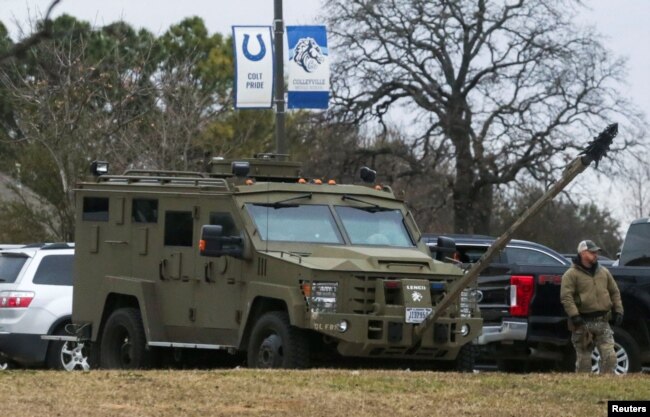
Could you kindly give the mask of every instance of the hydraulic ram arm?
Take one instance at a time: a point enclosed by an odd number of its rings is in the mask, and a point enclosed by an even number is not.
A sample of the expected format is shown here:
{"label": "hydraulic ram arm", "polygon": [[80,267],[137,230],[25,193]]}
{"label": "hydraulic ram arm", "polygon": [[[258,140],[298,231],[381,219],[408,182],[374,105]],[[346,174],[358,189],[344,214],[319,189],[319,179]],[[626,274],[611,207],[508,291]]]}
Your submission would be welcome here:
{"label": "hydraulic ram arm", "polygon": [[416,342],[420,340],[424,332],[431,326],[470,283],[476,279],[479,275],[491,262],[498,253],[503,250],[516,231],[540,211],[543,206],[550,201],[572,181],[575,177],[581,173],[595,160],[597,168],[599,162],[606,154],[614,138],[618,132],[618,125],[615,123],[610,125],[591,142],[586,147],[575,160],[570,163],[564,171],[561,178],[551,186],[551,188],[530,207],[498,238],[469,270],[451,289],[428,317],[414,328]]}

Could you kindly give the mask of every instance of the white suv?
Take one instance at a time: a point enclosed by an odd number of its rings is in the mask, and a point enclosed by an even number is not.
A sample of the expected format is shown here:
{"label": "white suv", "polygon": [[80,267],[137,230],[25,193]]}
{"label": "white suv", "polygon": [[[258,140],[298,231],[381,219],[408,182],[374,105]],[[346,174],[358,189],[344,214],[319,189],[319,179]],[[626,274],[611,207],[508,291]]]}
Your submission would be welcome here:
{"label": "white suv", "polygon": [[74,342],[42,339],[41,335],[69,335],[65,328],[71,323],[74,244],[57,243],[56,244],[30,245],[14,249],[7,249],[0,252],[0,362],[14,363],[24,366],[47,366],[48,368],[69,370],[80,369],[89,370],[88,359],[83,344]]}

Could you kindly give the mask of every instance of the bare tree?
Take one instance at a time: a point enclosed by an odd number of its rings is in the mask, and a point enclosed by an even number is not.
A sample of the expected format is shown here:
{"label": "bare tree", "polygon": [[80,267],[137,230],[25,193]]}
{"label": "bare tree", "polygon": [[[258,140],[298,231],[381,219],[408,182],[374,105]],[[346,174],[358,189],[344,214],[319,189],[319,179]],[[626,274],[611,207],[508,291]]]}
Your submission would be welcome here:
{"label": "bare tree", "polygon": [[621,185],[621,189],[626,195],[625,200],[626,204],[625,208],[628,215],[634,219],[643,217],[650,216],[650,167],[648,164],[648,153],[641,153],[625,167],[624,172],[625,181]]}
{"label": "bare tree", "polygon": [[[36,192],[43,208],[54,208],[47,219],[48,234],[67,242],[74,238],[74,201],[73,188],[76,181],[85,176],[91,160],[123,154],[125,148],[119,141],[119,132],[148,112],[149,108],[133,104],[148,93],[148,86],[126,81],[133,78],[135,71],[128,69],[120,57],[120,51],[112,48],[107,51],[92,50],[89,40],[90,32],[71,32],[71,35],[49,42],[43,42],[32,51],[34,59],[27,63],[16,62],[0,67],[0,82],[6,91],[13,110],[15,128],[8,127],[9,137],[5,142],[20,149],[17,154],[23,168],[20,181]],[[96,53],[110,57],[111,63],[92,57]],[[35,208],[23,199],[25,212]],[[34,212],[32,217],[37,219],[38,213]]]}
{"label": "bare tree", "polygon": [[325,5],[337,58],[333,83],[337,111],[352,123],[377,121],[385,128],[400,119],[414,152],[422,162],[448,160],[454,170],[448,181],[453,201],[454,231],[488,233],[492,211],[494,186],[507,184],[526,174],[538,180],[547,179],[565,165],[557,153],[582,145],[586,139],[614,118],[625,118],[635,125],[623,124],[624,133],[616,144],[619,150],[633,145],[637,137],[638,116],[627,101],[619,97],[616,87],[624,73],[624,62],[611,56],[593,31],[577,27],[574,19],[581,2],[572,0],[522,0],[500,1],[476,0],[332,0]]}

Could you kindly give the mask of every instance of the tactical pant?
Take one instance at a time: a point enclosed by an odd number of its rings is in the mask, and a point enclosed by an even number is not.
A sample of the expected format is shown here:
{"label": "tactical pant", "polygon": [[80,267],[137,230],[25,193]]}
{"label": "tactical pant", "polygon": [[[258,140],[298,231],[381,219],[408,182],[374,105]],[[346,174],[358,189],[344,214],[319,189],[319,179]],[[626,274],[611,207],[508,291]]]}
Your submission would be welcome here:
{"label": "tactical pant", "polygon": [[594,347],[597,347],[600,354],[600,361],[599,365],[600,373],[614,373],[617,362],[614,347],[614,343],[613,332],[606,319],[603,317],[595,319],[586,320],[584,325],[574,330],[572,334],[572,340],[576,353],[576,372],[592,372],[592,366],[591,358]]}

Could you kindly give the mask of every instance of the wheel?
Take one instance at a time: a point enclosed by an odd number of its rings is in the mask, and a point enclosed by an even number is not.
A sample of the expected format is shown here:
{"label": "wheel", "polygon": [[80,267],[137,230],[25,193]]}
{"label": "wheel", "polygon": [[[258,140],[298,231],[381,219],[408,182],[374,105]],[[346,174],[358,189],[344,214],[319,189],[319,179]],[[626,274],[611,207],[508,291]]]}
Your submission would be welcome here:
{"label": "wheel", "polygon": [[[49,344],[46,356],[46,366],[51,369],[70,371],[79,370],[87,371],[90,370],[89,355],[88,348],[86,344],[82,342],[62,341],[53,341]],[[70,335],[65,332],[64,328],[60,328],[53,334],[58,335]]]}
{"label": "wheel", "polygon": [[479,351],[479,346],[475,345],[471,343],[467,343],[460,350],[457,357],[454,362],[454,370],[460,372],[466,373],[467,372],[473,372],[478,355]]}
{"label": "wheel", "polygon": [[2,371],[14,368],[15,367],[13,363],[7,359],[3,358],[0,358],[0,371]]}
{"label": "wheel", "polygon": [[[612,327],[614,332],[614,338],[615,344],[614,348],[617,362],[615,370],[615,374],[624,374],[632,372],[641,372],[640,349],[637,342],[635,340],[628,332],[618,327]],[[599,373],[599,366],[600,354],[596,347],[592,353],[592,373]]]}
{"label": "wheel", "polygon": [[309,364],[309,342],[303,331],[290,325],[288,314],[284,312],[275,311],[263,314],[252,329],[247,352],[248,366],[252,368],[307,368]]}
{"label": "wheel", "polygon": [[111,369],[131,369],[146,368],[150,366],[151,358],[146,346],[146,338],[140,311],[135,308],[122,308],[113,312],[105,324],[100,346],[100,363],[101,367]]}

